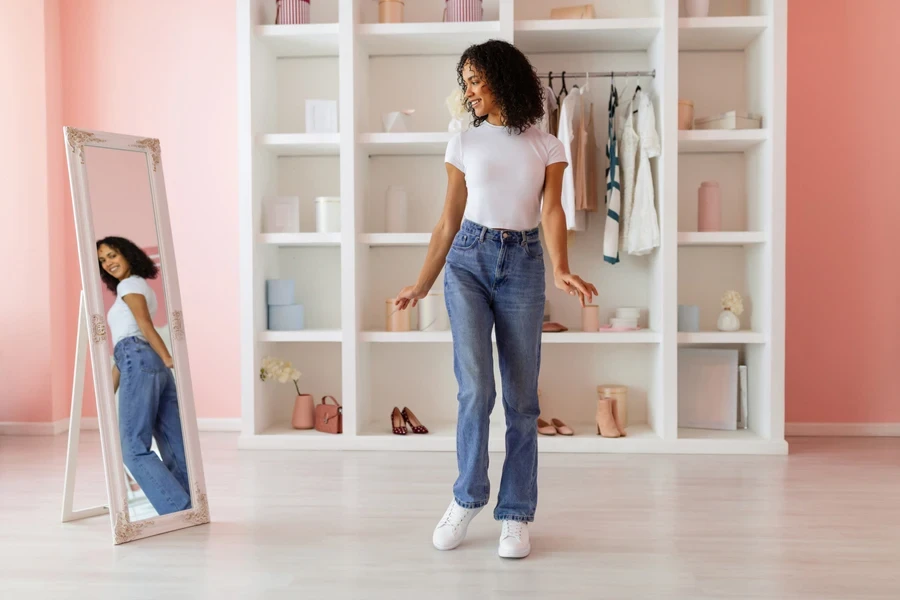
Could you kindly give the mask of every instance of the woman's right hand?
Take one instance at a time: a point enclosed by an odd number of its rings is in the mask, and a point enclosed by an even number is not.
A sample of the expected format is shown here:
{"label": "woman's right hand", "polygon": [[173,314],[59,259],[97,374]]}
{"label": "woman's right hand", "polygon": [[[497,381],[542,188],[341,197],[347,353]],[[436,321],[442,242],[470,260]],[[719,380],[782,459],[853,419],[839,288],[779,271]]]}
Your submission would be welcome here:
{"label": "woman's right hand", "polygon": [[394,304],[399,310],[403,310],[415,307],[418,301],[427,295],[427,290],[423,291],[415,286],[408,286],[403,288],[394,300]]}

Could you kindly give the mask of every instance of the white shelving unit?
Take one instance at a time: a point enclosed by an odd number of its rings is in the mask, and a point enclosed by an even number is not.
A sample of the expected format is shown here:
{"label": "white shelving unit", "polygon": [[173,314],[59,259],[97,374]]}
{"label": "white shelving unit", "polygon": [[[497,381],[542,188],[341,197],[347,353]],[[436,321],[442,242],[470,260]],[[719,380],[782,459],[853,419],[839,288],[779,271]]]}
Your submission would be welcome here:
{"label": "white shelving unit", "polygon": [[[663,154],[652,162],[662,245],[647,257],[627,256],[615,267],[602,263],[602,228],[595,222],[569,239],[569,256],[573,269],[600,289],[601,319],[607,320],[619,306],[641,306],[643,330],[631,332],[581,332],[579,305],[546,282],[552,320],[565,324],[571,331],[543,335],[541,382],[543,416],[561,418],[577,430],[574,437],[539,438],[541,452],[784,454],[784,346],[786,3],[782,0],[713,0],[709,18],[682,18],[678,0],[593,0],[598,19],[570,21],[548,20],[550,7],[566,5],[566,0],[485,0],[483,23],[441,23],[442,0],[406,3],[406,24],[377,24],[377,3],[366,0],[315,2],[310,25],[275,26],[273,1],[238,0],[242,321],[242,448],[455,451],[456,392],[450,331],[415,331],[398,333],[384,331],[385,300],[415,280],[444,200],[446,176],[442,158],[450,137],[445,99],[456,85],[455,63],[466,46],[493,38],[511,41],[526,53],[540,72],[566,73],[567,85],[584,85],[584,71],[656,70],[656,78],[639,81],[654,101]],[[737,348],[749,372],[749,429],[730,431],[692,430],[678,426],[678,354],[685,347]],[[336,436],[291,429],[292,386],[261,382],[257,374],[263,356],[289,358],[303,374],[300,387],[318,398],[333,394],[344,406],[344,434]],[[306,321],[304,331],[268,332],[264,282],[267,278],[294,278]],[[602,439],[593,422],[597,384],[622,383],[629,387],[628,437]],[[696,117],[737,109],[762,114],[763,129],[737,131],[678,131],[678,99],[693,99]],[[263,198],[276,195],[301,196],[301,234],[263,233]],[[697,187],[711,179],[719,181],[723,196],[723,232],[697,232]],[[339,102],[339,134],[310,134],[304,128],[305,100],[327,99]],[[410,198],[407,233],[385,233],[384,196],[389,185],[404,185]],[[741,332],[715,331],[720,297],[726,289],[738,289],[746,300]],[[316,196],[341,197],[341,233],[316,234],[313,201]],[[388,415],[393,407],[410,406],[431,432],[426,435],[393,436]],[[605,143],[609,79],[589,80],[598,143]],[[701,306],[701,333],[680,333],[677,329],[678,304]],[[414,107],[407,133],[383,133],[381,114]],[[502,405],[498,400],[492,419],[491,450],[503,450]],[[615,80],[621,94],[633,89],[635,81]],[[443,292],[440,278],[432,291]]]}

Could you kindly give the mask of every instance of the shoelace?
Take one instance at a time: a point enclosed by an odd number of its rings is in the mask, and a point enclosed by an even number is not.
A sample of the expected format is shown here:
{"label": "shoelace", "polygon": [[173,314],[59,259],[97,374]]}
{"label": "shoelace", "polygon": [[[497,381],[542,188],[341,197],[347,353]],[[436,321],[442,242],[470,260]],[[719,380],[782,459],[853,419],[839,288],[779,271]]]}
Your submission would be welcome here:
{"label": "shoelace", "polygon": [[442,525],[449,525],[455,529],[459,526],[464,519],[468,511],[467,509],[453,505],[448,510],[441,524]]}
{"label": "shoelace", "polygon": [[506,537],[514,537],[520,541],[521,541],[522,531],[523,527],[524,527],[522,523],[517,521],[504,521],[503,536]]}

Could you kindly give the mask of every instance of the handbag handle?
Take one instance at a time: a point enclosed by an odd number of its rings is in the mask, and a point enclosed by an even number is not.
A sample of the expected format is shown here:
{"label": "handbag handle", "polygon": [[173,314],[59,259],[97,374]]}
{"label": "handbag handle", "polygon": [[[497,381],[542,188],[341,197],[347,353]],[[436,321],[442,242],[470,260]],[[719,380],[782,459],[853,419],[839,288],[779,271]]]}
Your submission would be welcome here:
{"label": "handbag handle", "polygon": [[337,407],[342,408],[342,407],[334,397],[330,395],[323,396],[322,403],[324,405],[326,404],[326,400],[330,398],[334,403]]}

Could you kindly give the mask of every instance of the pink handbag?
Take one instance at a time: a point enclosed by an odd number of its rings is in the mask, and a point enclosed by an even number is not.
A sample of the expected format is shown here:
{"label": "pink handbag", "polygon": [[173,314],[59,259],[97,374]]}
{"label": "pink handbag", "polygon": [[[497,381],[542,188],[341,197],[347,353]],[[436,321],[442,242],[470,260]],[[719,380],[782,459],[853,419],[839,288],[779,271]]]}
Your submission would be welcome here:
{"label": "pink handbag", "polygon": [[310,24],[310,0],[277,0],[276,24]]}
{"label": "pink handbag", "polygon": [[[333,396],[328,395],[323,397],[321,404],[316,405],[315,410],[315,430],[326,433],[338,434],[342,433],[342,406],[337,402]],[[327,404],[326,400],[330,398],[334,403],[334,405]]]}
{"label": "pink handbag", "polygon": [[483,17],[483,11],[482,0],[445,0],[444,21],[449,22],[463,22],[482,21]]}

